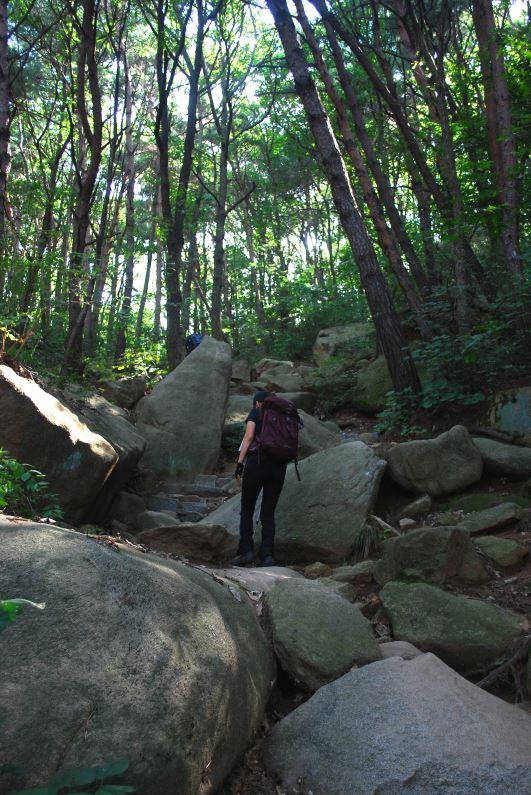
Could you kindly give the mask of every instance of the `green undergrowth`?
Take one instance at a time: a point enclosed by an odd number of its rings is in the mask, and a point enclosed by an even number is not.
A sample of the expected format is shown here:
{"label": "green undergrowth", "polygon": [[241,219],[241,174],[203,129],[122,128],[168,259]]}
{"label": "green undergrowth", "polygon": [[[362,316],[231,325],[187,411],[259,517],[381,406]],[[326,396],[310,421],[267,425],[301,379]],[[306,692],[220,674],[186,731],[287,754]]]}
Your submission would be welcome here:
{"label": "green undergrowth", "polygon": [[509,494],[505,494],[497,492],[490,492],[487,493],[459,494],[438,505],[437,510],[441,512],[450,511],[461,511],[468,513],[479,511],[491,508],[505,502],[514,503],[524,508],[531,507],[531,500],[521,495]]}
{"label": "green undergrowth", "polygon": [[17,461],[0,448],[0,511],[31,519],[39,517],[59,520],[63,519],[63,512],[55,495],[50,492],[48,483],[42,473],[29,465]]}

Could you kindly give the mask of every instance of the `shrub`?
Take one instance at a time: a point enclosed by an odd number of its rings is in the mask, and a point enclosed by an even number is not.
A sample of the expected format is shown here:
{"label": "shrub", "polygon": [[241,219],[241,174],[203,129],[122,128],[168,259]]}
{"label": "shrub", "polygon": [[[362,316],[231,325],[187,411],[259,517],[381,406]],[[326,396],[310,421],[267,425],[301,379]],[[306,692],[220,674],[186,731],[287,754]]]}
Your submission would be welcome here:
{"label": "shrub", "polygon": [[49,486],[43,474],[29,465],[21,463],[10,457],[4,450],[0,449],[0,509],[27,518],[43,517],[58,520],[63,519],[63,513],[57,501],[57,497],[49,492]]}

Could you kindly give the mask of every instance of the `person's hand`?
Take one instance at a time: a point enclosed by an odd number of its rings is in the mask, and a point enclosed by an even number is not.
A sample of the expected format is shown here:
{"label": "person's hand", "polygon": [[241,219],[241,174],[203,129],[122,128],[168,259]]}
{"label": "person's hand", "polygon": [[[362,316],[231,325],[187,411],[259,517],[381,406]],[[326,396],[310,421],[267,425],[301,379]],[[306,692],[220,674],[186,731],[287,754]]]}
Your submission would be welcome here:
{"label": "person's hand", "polygon": [[243,474],[244,466],[243,462],[237,462],[236,467],[235,474],[234,476],[237,481],[240,481]]}

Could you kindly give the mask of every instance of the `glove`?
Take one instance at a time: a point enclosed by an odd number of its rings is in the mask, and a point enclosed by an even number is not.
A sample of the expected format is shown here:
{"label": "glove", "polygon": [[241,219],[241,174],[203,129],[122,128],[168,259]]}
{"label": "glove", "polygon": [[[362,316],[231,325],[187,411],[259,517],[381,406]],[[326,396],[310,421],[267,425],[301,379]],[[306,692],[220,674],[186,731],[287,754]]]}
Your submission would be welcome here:
{"label": "glove", "polygon": [[237,462],[236,467],[234,478],[241,478],[243,474],[244,469],[244,465],[243,462]]}

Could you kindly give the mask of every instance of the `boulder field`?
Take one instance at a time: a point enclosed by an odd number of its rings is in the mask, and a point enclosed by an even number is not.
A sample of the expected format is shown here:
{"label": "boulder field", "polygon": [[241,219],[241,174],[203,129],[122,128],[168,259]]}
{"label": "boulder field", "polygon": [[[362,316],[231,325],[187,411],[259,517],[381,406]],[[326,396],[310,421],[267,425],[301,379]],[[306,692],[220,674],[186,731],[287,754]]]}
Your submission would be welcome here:
{"label": "boulder field", "polygon": [[[20,597],[47,604],[44,611],[25,610],[0,637],[0,794],[46,786],[55,773],[127,758],[128,770],[112,784],[133,786],[144,795],[206,795],[216,793],[256,737],[277,675],[298,693],[291,710],[259,743],[277,791],[335,795],[374,793],[531,795],[531,717],[462,678],[479,679],[518,652],[519,685],[531,692],[530,626],[520,603],[497,600],[500,585],[524,574],[528,551],[526,490],[494,493],[487,477],[526,480],[529,447],[474,437],[461,425],[432,438],[380,447],[371,433],[354,442],[304,411],[315,404],[310,366],[265,359],[253,368],[244,360],[232,361],[226,344],[208,338],[144,398],[145,385],[120,383],[115,391],[124,408],[69,388],[52,396],[35,383],[0,366],[0,406],[17,420],[0,430],[0,446],[44,470],[71,521],[79,522],[106,512],[127,543],[0,516],[0,598]],[[255,387],[274,384],[297,403],[305,424],[301,434],[300,481],[290,465],[277,511],[276,558],[295,567],[237,569],[226,564],[237,548],[240,502],[233,478],[216,476],[220,446],[229,460],[239,445]],[[360,329],[341,333],[324,357],[359,356],[365,343]],[[401,507],[380,513],[390,490]]]}

